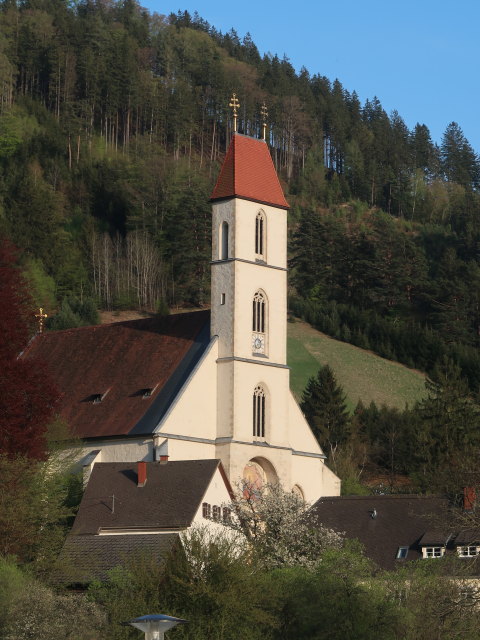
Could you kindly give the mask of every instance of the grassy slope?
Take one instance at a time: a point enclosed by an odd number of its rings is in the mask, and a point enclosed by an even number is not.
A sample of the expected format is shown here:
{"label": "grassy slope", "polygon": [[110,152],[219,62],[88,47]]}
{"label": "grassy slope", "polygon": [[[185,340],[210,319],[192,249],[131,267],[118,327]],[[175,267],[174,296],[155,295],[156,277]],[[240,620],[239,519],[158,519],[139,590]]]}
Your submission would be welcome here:
{"label": "grassy slope", "polygon": [[338,381],[343,387],[347,396],[348,405],[352,411],[360,397],[366,405],[373,400],[378,405],[384,404],[388,406],[403,408],[407,402],[410,406],[425,395],[424,375],[395,362],[384,359],[370,352],[331,338],[315,330],[310,325],[298,320],[288,324],[288,363],[291,368],[291,387],[298,400],[309,377],[316,374],[319,368],[328,363],[335,373]]}

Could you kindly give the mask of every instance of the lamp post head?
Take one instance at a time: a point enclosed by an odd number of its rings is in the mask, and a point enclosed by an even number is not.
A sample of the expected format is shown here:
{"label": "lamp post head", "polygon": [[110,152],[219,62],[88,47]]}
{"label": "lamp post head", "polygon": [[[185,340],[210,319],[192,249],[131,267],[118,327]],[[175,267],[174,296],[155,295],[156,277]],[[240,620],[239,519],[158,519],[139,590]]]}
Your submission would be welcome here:
{"label": "lamp post head", "polygon": [[162,614],[149,614],[121,623],[124,625],[130,625],[144,632],[146,640],[153,640],[162,639],[165,633],[174,627],[179,624],[185,624],[189,621],[182,619]]}

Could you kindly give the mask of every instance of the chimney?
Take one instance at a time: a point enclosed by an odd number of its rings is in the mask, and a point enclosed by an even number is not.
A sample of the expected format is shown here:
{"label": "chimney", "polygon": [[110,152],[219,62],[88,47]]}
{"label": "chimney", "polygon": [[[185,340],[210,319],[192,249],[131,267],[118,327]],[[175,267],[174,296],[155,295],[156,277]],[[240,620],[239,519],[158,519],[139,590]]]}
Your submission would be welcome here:
{"label": "chimney", "polygon": [[473,511],[475,507],[476,492],[474,487],[463,487],[463,507],[464,511]]}
{"label": "chimney", "polygon": [[147,479],[147,463],[143,461],[139,461],[137,464],[137,486],[140,487],[144,487],[146,483]]}
{"label": "chimney", "polygon": [[168,463],[169,456],[168,449],[168,439],[166,439],[157,447],[156,454],[157,458],[156,458],[159,462],[159,463],[164,465]]}

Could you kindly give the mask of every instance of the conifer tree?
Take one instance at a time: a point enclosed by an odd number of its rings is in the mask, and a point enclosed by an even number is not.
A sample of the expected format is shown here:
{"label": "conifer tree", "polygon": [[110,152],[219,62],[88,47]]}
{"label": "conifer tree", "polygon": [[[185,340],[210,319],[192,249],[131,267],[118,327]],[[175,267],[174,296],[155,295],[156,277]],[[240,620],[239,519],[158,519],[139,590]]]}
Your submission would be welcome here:
{"label": "conifer tree", "polygon": [[310,378],[302,395],[301,408],[314,434],[322,448],[328,448],[333,456],[338,446],[348,438],[350,419],[345,402],[346,398],[342,387],[337,383],[335,374],[328,364],[319,370],[317,375]]}

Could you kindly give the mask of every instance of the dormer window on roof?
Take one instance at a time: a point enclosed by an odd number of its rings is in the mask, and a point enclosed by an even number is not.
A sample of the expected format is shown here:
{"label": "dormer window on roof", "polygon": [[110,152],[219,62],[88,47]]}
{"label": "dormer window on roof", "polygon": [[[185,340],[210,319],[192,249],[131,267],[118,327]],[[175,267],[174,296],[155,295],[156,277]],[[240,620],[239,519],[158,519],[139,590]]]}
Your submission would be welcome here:
{"label": "dormer window on roof", "polygon": [[139,396],[140,395],[142,395],[142,398],[145,399],[150,398],[155,392],[158,386],[158,382],[155,386],[151,387],[146,387],[140,390]]}
{"label": "dormer window on roof", "polygon": [[110,390],[108,388],[106,391],[102,393],[92,394],[89,398],[90,401],[94,404],[98,404],[102,402]]}
{"label": "dormer window on roof", "polygon": [[474,557],[478,555],[480,551],[480,547],[476,545],[467,545],[463,546],[458,546],[457,549],[457,553],[459,557]]}
{"label": "dormer window on roof", "polygon": [[406,559],[408,554],[409,548],[408,546],[400,546],[398,549],[396,557],[397,560],[404,560]]}
{"label": "dormer window on roof", "polygon": [[436,558],[443,557],[445,553],[445,546],[426,546],[422,548],[422,558]]}

